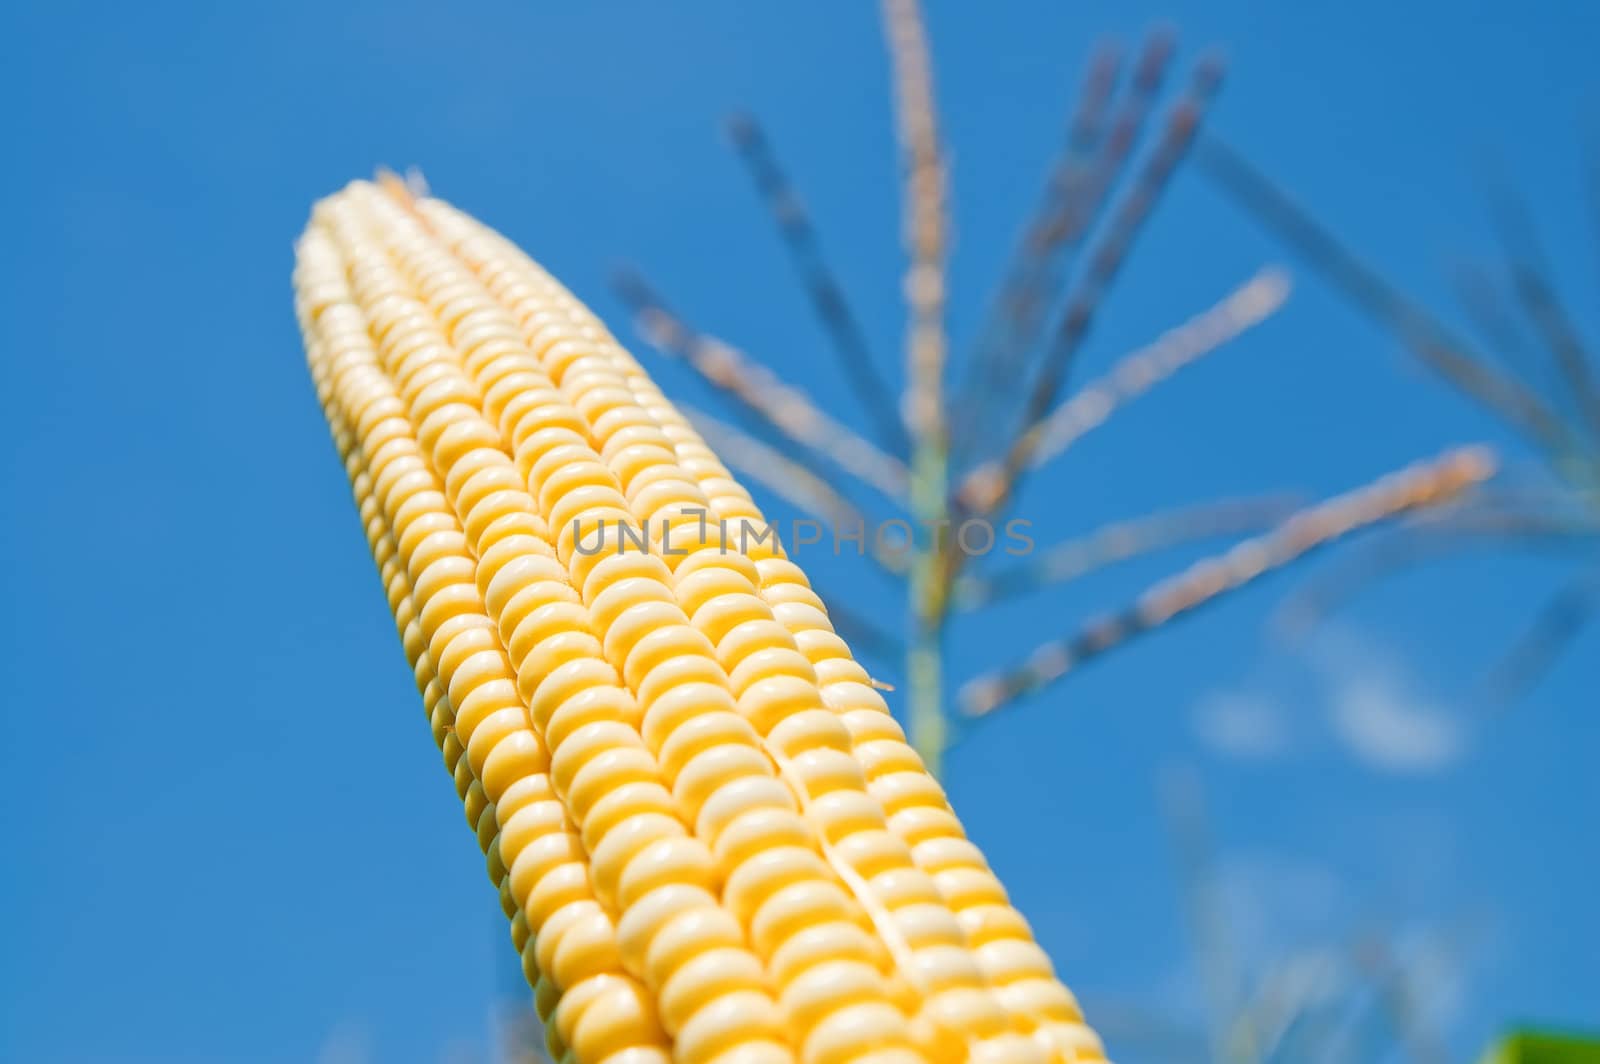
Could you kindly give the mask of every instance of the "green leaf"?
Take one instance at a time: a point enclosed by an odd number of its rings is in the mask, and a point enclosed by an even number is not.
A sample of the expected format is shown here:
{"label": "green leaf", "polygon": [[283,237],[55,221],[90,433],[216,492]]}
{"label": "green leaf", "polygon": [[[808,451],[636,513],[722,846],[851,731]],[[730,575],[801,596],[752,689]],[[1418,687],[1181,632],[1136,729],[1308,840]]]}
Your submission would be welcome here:
{"label": "green leaf", "polygon": [[1600,1038],[1573,1034],[1527,1031],[1518,1031],[1508,1036],[1481,1059],[1480,1064],[1600,1064]]}

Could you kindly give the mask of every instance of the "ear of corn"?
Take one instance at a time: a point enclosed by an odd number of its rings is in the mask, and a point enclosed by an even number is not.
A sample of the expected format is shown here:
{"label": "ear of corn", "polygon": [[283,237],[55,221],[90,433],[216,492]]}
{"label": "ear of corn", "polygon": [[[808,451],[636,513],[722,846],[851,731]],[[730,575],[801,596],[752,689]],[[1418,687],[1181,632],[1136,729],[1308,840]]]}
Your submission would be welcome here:
{"label": "ear of corn", "polygon": [[360,181],[318,204],[297,249],[296,302],[312,373],[432,727],[498,889],[555,1058],[585,1064],[926,1062],[1103,1060],[1099,1045],[1051,966],[805,580],[774,539],[745,534],[767,526],[748,494],[595,317],[509,242],[439,201]]}

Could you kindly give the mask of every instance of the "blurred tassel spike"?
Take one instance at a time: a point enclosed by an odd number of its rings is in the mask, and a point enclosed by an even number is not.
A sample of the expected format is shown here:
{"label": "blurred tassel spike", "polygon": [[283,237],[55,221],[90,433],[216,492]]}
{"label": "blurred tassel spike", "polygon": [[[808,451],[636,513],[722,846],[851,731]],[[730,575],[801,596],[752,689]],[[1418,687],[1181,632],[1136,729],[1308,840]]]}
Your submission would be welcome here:
{"label": "blurred tassel spike", "polygon": [[828,521],[849,525],[865,521],[862,513],[824,479],[775,449],[697,408],[680,403],[679,407],[715,453],[725,456],[728,463],[798,509]]}
{"label": "blurred tassel spike", "polygon": [[1231,921],[1217,878],[1218,855],[1203,779],[1191,764],[1167,765],[1159,776],[1158,802],[1165,820],[1181,890],[1185,921],[1198,963],[1201,987],[1208,1012],[1215,1019],[1207,1026],[1211,1061],[1260,1060],[1248,1038],[1241,1045],[1233,1028],[1243,1013],[1244,990]]}
{"label": "blurred tassel spike", "polygon": [[863,481],[890,499],[898,502],[905,498],[908,473],[904,463],[881,450],[821,410],[810,398],[726,342],[696,331],[669,310],[640,275],[626,269],[615,276],[615,289],[634,313],[639,330],[658,351],[679,357],[714,388],[726,393],[814,459],[823,459]]}
{"label": "blurred tassel spike", "polygon": [[1224,298],[1221,302],[1159,337],[1155,342],[1115,363],[1108,373],[1074,395],[1029,429],[1024,445],[1031,452],[1027,460],[1032,468],[1039,468],[1119,410],[1188,365],[1212,353],[1278,312],[1286,302],[1292,287],[1288,273],[1277,267],[1266,267]]}
{"label": "blurred tassel spike", "polygon": [[[1336,963],[1323,948],[1313,947],[1291,953],[1262,976],[1241,1013],[1239,1024],[1250,1031],[1256,1052],[1254,1059],[1265,1061],[1286,1061],[1303,1059],[1291,1050],[1291,1038],[1314,1013],[1338,995],[1329,993],[1340,980],[1344,966]],[[1308,969],[1316,974],[1307,978]]]}
{"label": "blurred tassel spike", "polygon": [[1419,463],[1298,513],[1264,536],[1243,541],[1221,555],[1198,562],[1187,571],[1154,586],[1125,611],[1093,622],[1072,636],[1040,645],[1021,666],[973,680],[958,695],[963,712],[971,716],[985,715],[1049,685],[1085,662],[1240,588],[1322,546],[1401,513],[1442,503],[1487,480],[1497,467],[1493,452],[1481,446],[1454,449],[1432,462]]}
{"label": "blurred tassel spike", "polygon": [[[1018,443],[1020,458],[1031,469],[1041,468],[1121,409],[1182,369],[1212,353],[1277,312],[1287,300],[1292,285],[1288,274],[1279,267],[1266,267],[1228,295],[1223,300],[1116,362],[1108,372],[1078,391],[1028,428]],[[1004,482],[1005,468],[1002,462],[989,462],[965,476],[956,496],[959,505],[972,512],[991,512],[1010,487]]]}
{"label": "blurred tassel spike", "polygon": [[1590,433],[1600,438],[1600,392],[1596,386],[1591,358],[1574,324],[1561,303],[1543,261],[1534,227],[1524,203],[1507,189],[1503,187],[1495,197],[1496,210],[1514,295],[1539,338],[1552,357]]}
{"label": "blurred tassel spike", "polygon": [[[1386,1024],[1398,1038],[1412,1064],[1447,1064],[1450,1058],[1428,1020],[1423,1000],[1424,990],[1417,977],[1400,958],[1396,957],[1383,936],[1369,935],[1358,941],[1355,947],[1355,963],[1365,971],[1374,985],[1375,1002]],[[1382,1055],[1382,1044],[1375,1044],[1370,1051],[1359,1054],[1358,1059],[1375,1059]]]}
{"label": "blurred tassel spike", "polygon": [[1277,495],[1206,503],[1151,514],[1102,526],[1081,537],[1052,546],[1026,562],[988,577],[964,577],[956,584],[955,597],[958,607],[968,610],[1084,577],[1089,573],[1115,563],[1202,540],[1256,532],[1275,525],[1297,510],[1298,502],[1290,495]]}
{"label": "blurred tassel spike", "polygon": [[[1060,217],[1059,197],[1070,193],[1081,180],[1083,174],[1104,134],[1121,64],[1120,51],[1115,44],[1108,42],[1097,47],[1092,55],[1079,90],[1078,100],[1069,124],[1066,150],[1051,173],[1046,190],[1046,201],[1032,226],[1025,230],[1035,242],[1049,239],[1050,229],[1044,224],[1050,217]],[[1053,201],[1058,210],[1048,210]]]}
{"label": "blurred tassel spike", "polygon": [[1073,257],[1104,207],[1140,137],[1170,67],[1177,37],[1169,29],[1159,28],[1148,35],[1135,64],[1130,85],[1107,129],[1105,119],[1119,64],[1115,53],[1107,49],[1093,59],[1082,94],[1083,103],[1070,131],[1067,148],[1050,174],[1044,199],[1010,267],[989,328],[979,346],[969,372],[965,426],[971,431],[990,422],[990,414],[1022,373],[1049,311],[1067,277]]}
{"label": "blurred tassel spike", "polygon": [[1018,430],[1007,450],[986,513],[996,513],[1013,497],[1028,467],[1032,450],[1027,431],[1043,419],[1054,403],[1101,302],[1182,158],[1186,153],[1211,102],[1220,87],[1224,69],[1220,56],[1208,56],[1197,63],[1185,95],[1170,109],[1161,137],[1091,252],[1085,272],[1071,295],[1044,361],[1035,376],[1018,421]]}
{"label": "blurred tassel spike", "polygon": [[905,170],[903,190],[904,238],[908,259],[903,291],[907,306],[905,421],[915,442],[943,439],[944,429],[942,384],[947,354],[946,313],[947,198],[945,162],[939,138],[930,56],[923,15],[918,0],[883,0],[883,15],[893,71],[895,111]]}
{"label": "blurred tassel spike", "polygon": [[1092,191],[1095,158],[1106,133],[1108,115],[1121,67],[1119,50],[1109,43],[1100,46],[1092,56],[1078,94],[1065,145],[1049,171],[1041,200],[1027,224],[1004,272],[1002,286],[993,299],[965,376],[964,400],[956,410],[958,440],[964,445],[975,443],[971,438],[975,427],[987,423],[988,406],[1002,390],[1007,371],[1031,345],[1048,302],[1047,294],[1067,248],[1082,232],[1081,218],[1088,214],[1085,201]]}
{"label": "blurred tassel spike", "polygon": [[1426,512],[1296,588],[1276,610],[1270,624],[1276,632],[1289,639],[1302,638],[1352,600],[1387,577],[1454,552],[1509,545],[1529,550],[1589,550],[1600,528],[1541,510],[1507,510],[1475,506],[1457,511],[1447,506]]}
{"label": "blurred tassel spike", "polygon": [[1454,295],[1472,328],[1476,330],[1484,344],[1507,372],[1525,377],[1537,370],[1528,343],[1489,269],[1481,262],[1464,261],[1455,264],[1450,271],[1449,282]]}
{"label": "blurred tassel spike", "polygon": [[1583,451],[1582,445],[1559,416],[1534,392],[1515,379],[1497,371],[1460,340],[1432,314],[1400,292],[1358,258],[1242,156],[1218,139],[1207,137],[1200,145],[1196,157],[1201,168],[1243,207],[1296,248],[1364,312],[1394,333],[1420,360],[1460,390],[1500,416],[1557,456]]}
{"label": "blurred tassel spike", "polygon": [[878,441],[892,454],[904,455],[907,451],[906,435],[897,415],[895,398],[879,371],[864,334],[846,298],[837,276],[822,254],[820,240],[806,208],[776,156],[762,128],[751,114],[735,113],[726,124],[728,135],[765,205],[848,382],[864,410],[871,416]]}
{"label": "blurred tassel spike", "polygon": [[1491,708],[1503,709],[1512,705],[1535,688],[1550,671],[1563,650],[1572,643],[1600,609],[1600,569],[1592,569],[1566,585],[1540,609],[1527,628],[1490,672],[1484,684],[1486,701]]}
{"label": "blurred tassel spike", "polygon": [[1221,83],[1223,67],[1219,57],[1208,57],[1196,65],[1187,93],[1170,110],[1161,137],[1107,225],[1107,231],[1092,250],[1083,278],[1069,301],[1035,396],[1031,399],[1025,423],[1030,423],[1050,405],[1054,392],[1089,327],[1103,295],[1125,259],[1135,237],[1149,217],[1192,140],[1199,125]]}
{"label": "blurred tassel spike", "polygon": [[1600,251],[1600,136],[1596,135],[1598,131],[1591,129],[1585,148],[1585,161],[1584,172],[1585,197],[1593,235],[1592,243],[1596,249]]}
{"label": "blurred tassel spike", "polygon": [[[801,511],[827,522],[834,530],[867,528],[865,516],[852,502],[834,489],[827,481],[780,452],[746,433],[686,404],[678,404],[695,429],[726,463]],[[907,566],[904,552],[881,551],[875,537],[863,537],[870,541],[865,548],[871,558],[891,575],[903,575]]]}

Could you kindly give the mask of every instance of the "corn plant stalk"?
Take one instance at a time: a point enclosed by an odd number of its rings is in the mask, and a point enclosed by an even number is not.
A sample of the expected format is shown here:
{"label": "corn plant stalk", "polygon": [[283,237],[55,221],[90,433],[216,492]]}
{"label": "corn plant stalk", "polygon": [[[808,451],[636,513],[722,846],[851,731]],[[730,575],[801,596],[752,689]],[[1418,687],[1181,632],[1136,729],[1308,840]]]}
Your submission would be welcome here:
{"label": "corn plant stalk", "polygon": [[[907,307],[905,419],[913,448],[908,502],[916,525],[937,535],[948,525],[948,431],[943,390],[947,345],[945,313],[947,233],[945,165],[938,135],[930,53],[918,0],[882,0],[894,76],[899,136],[905,160],[904,204],[906,248],[909,260],[903,286]],[[909,732],[916,749],[934,774],[938,776],[947,740],[943,700],[943,642],[949,583],[946,571],[948,550],[937,542],[929,549],[915,552],[910,576],[911,634],[907,663]]]}

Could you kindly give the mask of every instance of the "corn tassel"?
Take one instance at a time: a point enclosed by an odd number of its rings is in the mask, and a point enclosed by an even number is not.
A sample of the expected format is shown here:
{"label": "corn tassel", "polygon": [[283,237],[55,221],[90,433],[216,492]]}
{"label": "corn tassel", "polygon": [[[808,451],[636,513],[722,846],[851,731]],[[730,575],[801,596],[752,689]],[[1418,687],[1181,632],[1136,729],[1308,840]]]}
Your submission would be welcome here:
{"label": "corn tassel", "polygon": [[[360,181],[317,205],[298,250],[296,301],[314,382],[346,469],[431,726],[486,855],[555,1057],[580,1063],[922,1064],[1102,1060],[1099,1044],[1017,913],[799,571],[773,537],[751,540],[742,530],[767,526],[751,499],[633,360],[575,298],[505,240],[441,202]],[[594,530],[614,532],[616,548],[591,549]]]}

